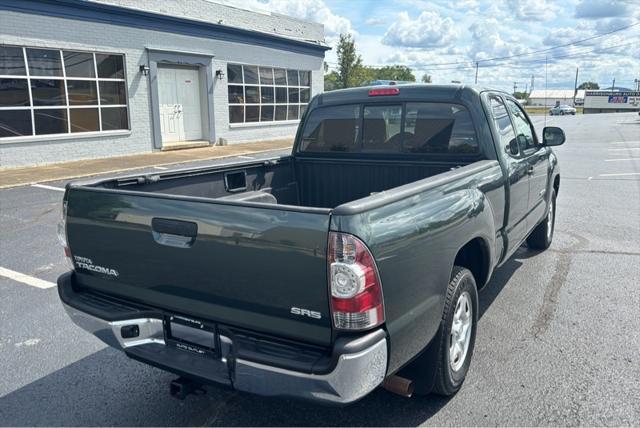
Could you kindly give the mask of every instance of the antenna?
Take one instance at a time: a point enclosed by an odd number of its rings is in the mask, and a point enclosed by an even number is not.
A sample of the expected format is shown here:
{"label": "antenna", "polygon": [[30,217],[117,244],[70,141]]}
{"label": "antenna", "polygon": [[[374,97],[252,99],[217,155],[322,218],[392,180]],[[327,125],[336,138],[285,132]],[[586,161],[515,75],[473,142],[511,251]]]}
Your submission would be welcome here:
{"label": "antenna", "polygon": [[544,96],[545,102],[544,101],[545,106],[544,111],[544,125],[546,128],[547,112],[547,68],[548,58],[549,57],[545,56],[545,92]]}

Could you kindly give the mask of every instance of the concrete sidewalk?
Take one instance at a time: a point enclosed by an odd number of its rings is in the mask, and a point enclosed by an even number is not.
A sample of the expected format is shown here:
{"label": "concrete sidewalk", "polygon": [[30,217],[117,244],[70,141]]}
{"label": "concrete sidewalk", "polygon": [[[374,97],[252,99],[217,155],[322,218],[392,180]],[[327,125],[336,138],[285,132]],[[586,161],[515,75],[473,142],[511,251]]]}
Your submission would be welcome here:
{"label": "concrete sidewalk", "polygon": [[276,140],[266,142],[248,143],[223,146],[211,146],[200,148],[151,153],[136,155],[78,161],[31,167],[0,169],[0,189],[40,183],[108,173],[113,173],[155,166],[171,165],[188,162],[222,158],[288,148],[292,146],[293,140]]}

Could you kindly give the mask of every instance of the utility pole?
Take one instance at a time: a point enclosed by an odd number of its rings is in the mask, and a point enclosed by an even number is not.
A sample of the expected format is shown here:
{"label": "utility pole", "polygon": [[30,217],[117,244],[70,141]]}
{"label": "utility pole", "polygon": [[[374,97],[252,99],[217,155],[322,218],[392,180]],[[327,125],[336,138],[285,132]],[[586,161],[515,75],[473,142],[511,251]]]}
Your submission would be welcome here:
{"label": "utility pole", "polygon": [[615,76],[613,79],[611,90],[614,91],[615,89]]}
{"label": "utility pole", "polygon": [[514,82],[514,90],[513,94],[515,98],[517,87],[517,82]]}
{"label": "utility pole", "polygon": [[533,91],[534,89],[534,75],[532,74],[531,78],[530,91]]}
{"label": "utility pole", "polygon": [[476,64],[475,79],[475,84],[479,83],[478,82],[478,72],[479,64],[476,60]]}
{"label": "utility pole", "polygon": [[580,68],[576,67],[576,73],[574,86],[574,90],[573,103],[575,107],[575,101],[577,93],[577,89],[578,73],[579,69]]}

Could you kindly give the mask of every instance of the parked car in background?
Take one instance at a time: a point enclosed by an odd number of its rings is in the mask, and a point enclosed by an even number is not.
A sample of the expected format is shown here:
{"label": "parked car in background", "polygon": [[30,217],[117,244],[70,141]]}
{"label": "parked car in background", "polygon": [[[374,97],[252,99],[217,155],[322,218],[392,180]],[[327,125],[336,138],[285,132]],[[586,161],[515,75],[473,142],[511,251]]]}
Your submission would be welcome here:
{"label": "parked car in background", "polygon": [[550,115],[564,115],[569,114],[574,115],[576,114],[576,110],[575,108],[568,105],[558,105],[553,107],[552,107],[549,112]]}

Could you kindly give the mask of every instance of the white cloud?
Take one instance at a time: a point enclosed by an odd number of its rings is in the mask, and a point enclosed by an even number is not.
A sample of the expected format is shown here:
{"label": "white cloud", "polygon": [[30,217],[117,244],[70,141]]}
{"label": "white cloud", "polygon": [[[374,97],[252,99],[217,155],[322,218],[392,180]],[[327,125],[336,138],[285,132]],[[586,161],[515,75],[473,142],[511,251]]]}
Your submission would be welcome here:
{"label": "white cloud", "polygon": [[502,27],[496,18],[490,18],[485,20],[473,23],[469,28],[471,35],[471,46],[469,47],[470,57],[474,60],[480,60],[495,57],[499,57],[508,56],[525,52],[526,50],[520,42],[509,40],[505,41],[499,31]]}
{"label": "white cloud", "polygon": [[320,23],[324,25],[325,36],[330,38],[345,33],[355,34],[351,21],[345,17],[335,14],[326,4],[323,0],[269,0],[267,6],[271,11],[302,19]]}
{"label": "white cloud", "polygon": [[457,37],[456,28],[452,19],[441,17],[437,12],[427,11],[423,11],[415,20],[410,18],[409,14],[405,10],[398,15],[398,19],[388,28],[382,39],[382,43],[389,45],[417,48],[425,48],[440,47],[454,42]]}
{"label": "white cloud", "polygon": [[508,3],[509,7],[517,19],[525,21],[547,21],[556,18],[561,8],[552,2],[545,0],[509,0]]}
{"label": "white cloud", "polygon": [[366,20],[366,25],[373,26],[383,25],[387,22],[384,20],[385,19],[372,17]]}
{"label": "white cloud", "polygon": [[325,36],[330,41],[344,33],[357,34],[348,18],[335,14],[327,5],[323,0],[269,0],[265,1],[257,0],[222,0],[222,2],[239,8],[263,10],[323,24]]}
{"label": "white cloud", "polygon": [[630,1],[620,0],[583,0],[576,6],[575,13],[575,18],[596,19],[610,17],[620,17],[631,16],[633,13],[633,7]]}

